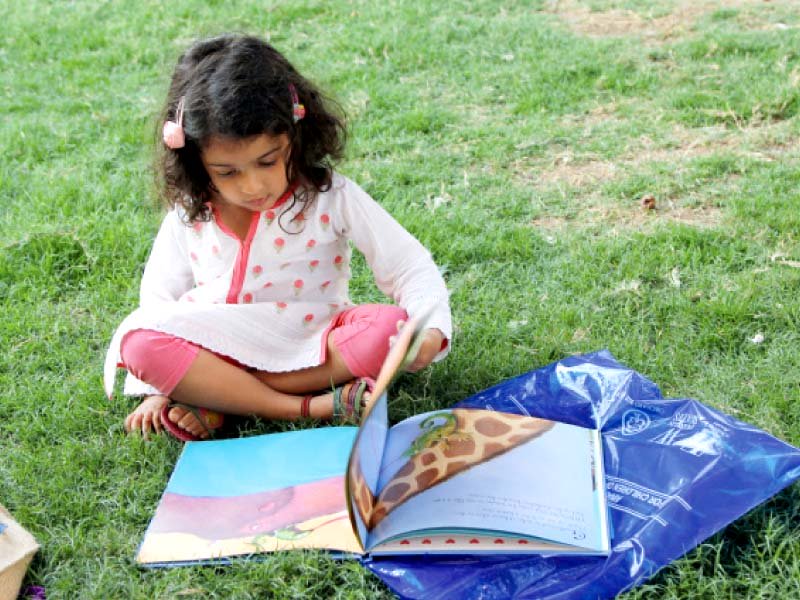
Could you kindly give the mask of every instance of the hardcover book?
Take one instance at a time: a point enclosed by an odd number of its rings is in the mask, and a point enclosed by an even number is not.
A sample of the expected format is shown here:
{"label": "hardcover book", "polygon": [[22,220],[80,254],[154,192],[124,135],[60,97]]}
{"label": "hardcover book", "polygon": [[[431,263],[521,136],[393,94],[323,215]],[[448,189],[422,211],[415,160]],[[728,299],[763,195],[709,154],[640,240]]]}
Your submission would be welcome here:
{"label": "hardcover book", "polygon": [[165,566],[205,562],[225,562],[233,558],[301,548],[324,549],[345,555],[361,555],[514,553],[603,555],[609,552],[609,531],[599,431],[528,416],[478,409],[446,409],[415,415],[389,428],[387,387],[407,356],[416,354],[418,325],[411,323],[400,333],[376,383],[372,404],[364,411],[360,427],[325,427],[242,438],[186,443],[140,547],[136,561],[145,566]]}

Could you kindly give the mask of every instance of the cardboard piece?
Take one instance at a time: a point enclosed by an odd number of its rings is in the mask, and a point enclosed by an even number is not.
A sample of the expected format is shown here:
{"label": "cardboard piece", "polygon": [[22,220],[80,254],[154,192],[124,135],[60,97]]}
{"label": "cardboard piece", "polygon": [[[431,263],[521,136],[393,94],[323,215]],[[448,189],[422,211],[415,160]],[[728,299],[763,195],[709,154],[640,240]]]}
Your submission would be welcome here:
{"label": "cardboard piece", "polygon": [[0,504],[0,600],[15,600],[19,593],[22,582],[28,566],[39,547],[34,537],[15,521],[2,504]]}

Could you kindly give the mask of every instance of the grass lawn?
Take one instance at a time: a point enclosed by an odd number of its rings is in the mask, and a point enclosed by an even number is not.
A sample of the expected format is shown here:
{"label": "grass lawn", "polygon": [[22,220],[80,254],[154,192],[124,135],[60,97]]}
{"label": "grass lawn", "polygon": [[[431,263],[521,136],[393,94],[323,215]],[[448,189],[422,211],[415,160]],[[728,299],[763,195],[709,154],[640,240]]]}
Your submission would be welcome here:
{"label": "grass lawn", "polygon": [[[116,325],[137,303],[139,277],[162,213],[155,206],[150,164],[158,111],[176,55],[195,37],[235,30],[267,35],[302,71],[341,101],[350,118],[349,156],[339,169],[356,180],[428,246],[446,273],[457,330],[451,356],[420,375],[403,377],[395,389],[391,420],[449,405],[495,383],[573,353],[609,348],[620,361],[653,379],[667,396],[694,397],[798,446],[800,438],[800,8],[794,0],[454,0],[446,3],[415,0],[178,1],[3,0],[0,48],[0,499],[43,544],[25,582],[46,586],[49,598],[137,598],[392,597],[386,586],[353,562],[341,564],[317,553],[291,553],[229,567],[141,571],[131,561],[181,447],[173,439],[125,436],[121,425],[130,405],[121,399],[110,404],[101,390],[104,351]],[[730,526],[624,598],[800,598],[800,493],[795,485]],[[356,302],[381,299],[361,261],[351,287]],[[246,433],[277,431],[284,425],[252,422]],[[655,210],[641,207],[645,196],[655,198]]]}

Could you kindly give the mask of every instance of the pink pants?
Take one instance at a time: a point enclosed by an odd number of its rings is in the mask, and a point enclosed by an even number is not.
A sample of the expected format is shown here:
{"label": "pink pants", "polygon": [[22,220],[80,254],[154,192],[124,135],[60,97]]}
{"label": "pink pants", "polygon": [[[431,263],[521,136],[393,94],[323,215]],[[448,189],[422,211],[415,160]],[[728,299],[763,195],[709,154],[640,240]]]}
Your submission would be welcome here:
{"label": "pink pants", "polygon": [[[356,306],[337,315],[330,326],[329,333],[336,348],[342,356],[348,369],[354,377],[376,377],[389,349],[389,337],[397,333],[397,322],[408,318],[406,311],[396,306],[375,304]],[[201,347],[184,339],[168,334],[146,329],[139,329],[128,332],[123,338],[120,351],[123,364],[134,376],[158,389],[163,394],[169,396],[183,378],[199,352]],[[217,355],[224,360],[242,368],[248,368],[229,357]],[[323,355],[324,360],[327,346],[324,340]]]}

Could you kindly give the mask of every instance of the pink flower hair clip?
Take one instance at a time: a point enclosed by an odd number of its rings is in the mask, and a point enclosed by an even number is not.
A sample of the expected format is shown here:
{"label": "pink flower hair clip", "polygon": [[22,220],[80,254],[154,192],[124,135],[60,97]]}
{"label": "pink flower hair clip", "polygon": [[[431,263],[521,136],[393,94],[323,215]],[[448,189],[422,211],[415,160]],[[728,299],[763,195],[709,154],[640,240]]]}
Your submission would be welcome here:
{"label": "pink flower hair clip", "polygon": [[292,102],[293,122],[296,123],[305,117],[306,113],[304,105],[299,103],[298,95],[294,84],[289,83],[288,87],[291,95]]}
{"label": "pink flower hair clip", "polygon": [[167,120],[163,126],[163,140],[165,145],[172,150],[176,150],[185,146],[185,136],[183,126],[184,107],[185,97],[181,97],[178,104],[174,121]]}

